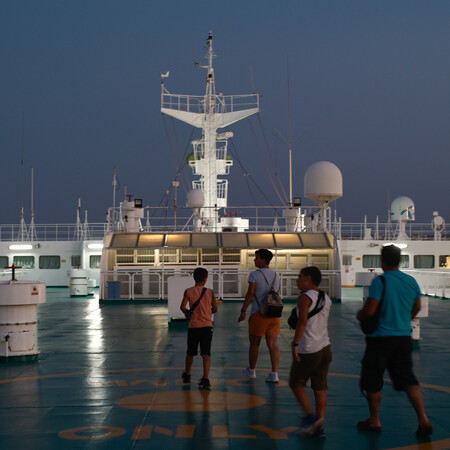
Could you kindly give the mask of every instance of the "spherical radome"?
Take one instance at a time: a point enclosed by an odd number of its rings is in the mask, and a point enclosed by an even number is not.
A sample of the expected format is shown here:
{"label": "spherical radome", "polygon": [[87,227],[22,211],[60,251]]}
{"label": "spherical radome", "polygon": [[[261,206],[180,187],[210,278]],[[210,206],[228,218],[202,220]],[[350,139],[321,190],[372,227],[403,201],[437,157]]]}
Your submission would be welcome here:
{"label": "spherical radome", "polygon": [[304,177],[304,195],[314,201],[320,204],[330,202],[342,196],[343,194],[343,184],[342,175],[338,167],[333,163],[326,161],[322,161],[312,164],[307,170]]}
{"label": "spherical radome", "polygon": [[204,203],[204,195],[202,190],[198,189],[193,189],[187,193],[187,206],[191,208],[199,208],[203,207]]}
{"label": "spherical radome", "polygon": [[415,207],[414,203],[412,199],[406,196],[401,196],[394,199],[391,204],[391,220],[398,221],[415,221]]}

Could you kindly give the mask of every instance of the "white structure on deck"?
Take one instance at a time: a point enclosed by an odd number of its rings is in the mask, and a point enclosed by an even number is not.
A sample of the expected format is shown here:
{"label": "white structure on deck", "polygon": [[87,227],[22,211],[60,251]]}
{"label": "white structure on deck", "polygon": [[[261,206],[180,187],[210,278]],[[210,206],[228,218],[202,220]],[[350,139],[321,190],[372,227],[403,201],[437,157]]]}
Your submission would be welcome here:
{"label": "white structure on deck", "polygon": [[[200,217],[195,220],[202,222],[195,227],[206,231],[219,231],[227,225],[219,223],[218,208],[223,208],[227,206],[227,199],[228,181],[218,176],[228,174],[233,161],[227,153],[227,140],[234,135],[230,132],[217,133],[218,129],[227,127],[232,124],[258,112],[259,108],[259,98],[258,94],[225,96],[221,93],[217,94],[215,88],[214,71],[212,62],[214,56],[211,31],[207,40],[208,50],[206,57],[209,65],[199,65],[199,67],[207,69],[206,91],[204,96],[170,94],[165,88],[164,81],[168,74],[161,75],[161,112],[201,129],[202,129],[202,138],[192,141],[193,151],[188,157],[188,162],[193,170],[194,175],[200,175],[200,179],[193,181],[193,189],[201,189],[204,194],[204,204],[201,210]],[[239,221],[234,218],[234,224]]]}

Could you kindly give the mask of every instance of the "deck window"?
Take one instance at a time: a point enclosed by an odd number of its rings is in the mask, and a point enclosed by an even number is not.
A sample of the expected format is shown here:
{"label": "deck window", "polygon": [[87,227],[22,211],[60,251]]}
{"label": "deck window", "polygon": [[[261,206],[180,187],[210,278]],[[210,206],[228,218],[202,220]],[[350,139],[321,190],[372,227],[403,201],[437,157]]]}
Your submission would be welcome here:
{"label": "deck window", "polygon": [[71,258],[71,264],[72,268],[77,268],[81,267],[81,255],[72,255]]}
{"label": "deck window", "polygon": [[315,254],[311,255],[311,265],[317,267],[321,270],[329,270],[329,259],[328,255],[324,254],[325,255],[313,255]]}
{"label": "deck window", "polygon": [[93,269],[100,269],[101,255],[90,255],[90,268]]}
{"label": "deck window", "polygon": [[35,267],[35,261],[34,256],[29,256],[21,255],[19,256],[14,256],[13,259],[13,263],[15,266],[19,266],[23,268],[24,269],[34,269]]}
{"label": "deck window", "polygon": [[409,255],[401,255],[400,263],[399,268],[404,268],[402,269],[409,268],[410,265],[409,260]]}
{"label": "deck window", "polygon": [[167,264],[177,264],[178,262],[178,250],[175,248],[165,248],[164,251],[163,261]]}
{"label": "deck window", "polygon": [[118,249],[116,255],[116,263],[119,264],[133,264],[134,262],[134,250],[130,249]]}
{"label": "deck window", "polygon": [[348,266],[352,265],[352,255],[343,255],[342,259],[342,263],[344,266]]}
{"label": "deck window", "polygon": [[195,248],[182,248],[184,249],[180,249],[181,253],[181,263],[192,263],[197,264],[197,249]]}
{"label": "deck window", "polygon": [[202,252],[202,263],[205,264],[219,264],[219,249],[217,248],[204,248]]}
{"label": "deck window", "polygon": [[1,269],[5,268],[9,266],[9,258],[6,256],[0,256],[0,269]]}
{"label": "deck window", "polygon": [[294,253],[290,255],[290,267],[288,267],[292,270],[299,270],[307,266],[308,265],[307,260],[308,258],[307,254],[294,254]]}
{"label": "deck window", "polygon": [[439,258],[439,268],[450,268],[450,255],[440,255]]}
{"label": "deck window", "polygon": [[381,259],[380,255],[363,255],[362,261],[363,265],[363,268],[381,268]]}
{"label": "deck window", "polygon": [[414,255],[414,268],[421,269],[430,269],[434,268],[435,264],[435,262],[434,255]]}
{"label": "deck window", "polygon": [[39,269],[60,269],[61,265],[60,257],[55,255],[56,256],[40,256],[39,259]]}
{"label": "deck window", "polygon": [[155,249],[138,249],[137,252],[137,263],[140,264],[144,263],[149,264],[154,264],[155,262]]}
{"label": "deck window", "polygon": [[222,251],[222,262],[225,263],[240,263],[241,256],[240,249],[228,248],[223,248]]}

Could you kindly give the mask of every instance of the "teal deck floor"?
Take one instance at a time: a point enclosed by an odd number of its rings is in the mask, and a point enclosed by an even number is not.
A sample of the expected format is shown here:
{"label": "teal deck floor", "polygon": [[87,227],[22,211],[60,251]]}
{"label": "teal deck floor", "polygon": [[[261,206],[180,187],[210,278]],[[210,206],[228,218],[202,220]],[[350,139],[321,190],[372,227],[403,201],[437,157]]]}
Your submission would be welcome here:
{"label": "teal deck floor", "polygon": [[186,325],[167,326],[167,306],[163,303],[99,305],[98,298],[70,298],[68,289],[48,289],[47,303],[39,306],[39,360],[32,362],[7,361],[0,363],[0,448],[53,449],[242,449],[247,448],[274,449],[450,449],[450,346],[450,301],[430,299],[430,316],[422,320],[422,339],[420,349],[414,352],[415,371],[423,387],[427,410],[434,428],[431,443],[420,443],[415,438],[416,420],[405,394],[395,392],[389,382],[385,383],[382,405],[383,432],[376,436],[359,433],[354,425],[368,416],[365,399],[359,394],[358,377],[365,342],[354,317],[361,302],[346,302],[333,305],[329,326],[332,341],[333,359],[329,377],[329,398],[325,426],[327,437],[323,440],[301,437],[294,434],[300,423],[301,412],[287,384],[291,356],[290,343],[293,332],[287,328],[286,318],[293,305],[286,305],[279,342],[280,352],[280,383],[275,386],[264,381],[270,367],[268,351],[262,343],[256,380],[244,380],[241,371],[247,364],[248,342],[246,323],[236,323],[241,303],[227,302],[220,304],[216,318],[212,349],[211,392],[199,391],[195,382],[201,375],[201,357],[195,357],[191,386],[183,386],[180,382],[186,347]]}

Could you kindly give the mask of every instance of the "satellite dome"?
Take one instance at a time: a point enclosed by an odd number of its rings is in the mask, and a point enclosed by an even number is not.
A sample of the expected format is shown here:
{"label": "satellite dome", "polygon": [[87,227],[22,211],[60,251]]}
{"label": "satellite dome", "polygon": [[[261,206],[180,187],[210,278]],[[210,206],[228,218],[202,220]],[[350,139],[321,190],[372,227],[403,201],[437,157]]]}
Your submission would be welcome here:
{"label": "satellite dome", "polygon": [[304,195],[314,201],[320,204],[328,203],[343,196],[343,184],[342,175],[338,167],[333,163],[326,161],[320,161],[310,166],[307,170],[304,177]]}
{"label": "satellite dome", "polygon": [[187,193],[187,206],[191,208],[199,208],[203,207],[204,203],[204,195],[202,190],[198,189],[193,189]]}
{"label": "satellite dome", "polygon": [[395,221],[415,221],[415,206],[413,201],[409,197],[401,196],[394,199],[391,204],[391,219]]}

